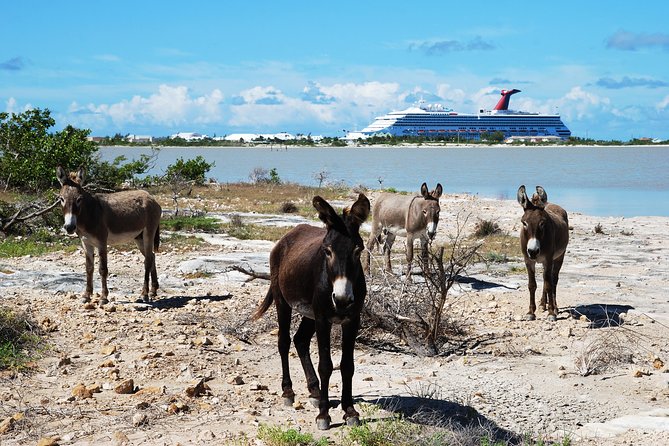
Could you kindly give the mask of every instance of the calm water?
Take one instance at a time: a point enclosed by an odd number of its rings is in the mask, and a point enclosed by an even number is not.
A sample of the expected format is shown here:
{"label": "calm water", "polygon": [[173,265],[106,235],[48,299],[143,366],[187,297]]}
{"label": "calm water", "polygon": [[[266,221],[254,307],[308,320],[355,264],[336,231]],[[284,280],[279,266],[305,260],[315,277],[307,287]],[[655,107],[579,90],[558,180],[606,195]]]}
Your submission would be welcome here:
{"label": "calm water", "polygon": [[[425,181],[431,189],[440,181],[446,193],[471,193],[485,197],[513,199],[520,184],[525,184],[531,192],[536,185],[542,185],[546,190],[550,200],[563,206],[567,211],[603,216],[669,216],[669,147],[641,147],[463,147],[309,148],[166,148],[160,150],[152,175],[160,174],[179,158],[190,159],[200,155],[215,165],[207,176],[222,182],[249,181],[249,175],[255,168],[276,169],[281,180],[316,186],[315,172],[327,171],[329,182],[342,181],[349,185],[363,185],[373,189],[386,188],[418,192],[421,183]],[[138,158],[141,153],[150,153],[149,148],[107,147],[100,150],[103,160],[111,160],[122,154],[129,160]]]}

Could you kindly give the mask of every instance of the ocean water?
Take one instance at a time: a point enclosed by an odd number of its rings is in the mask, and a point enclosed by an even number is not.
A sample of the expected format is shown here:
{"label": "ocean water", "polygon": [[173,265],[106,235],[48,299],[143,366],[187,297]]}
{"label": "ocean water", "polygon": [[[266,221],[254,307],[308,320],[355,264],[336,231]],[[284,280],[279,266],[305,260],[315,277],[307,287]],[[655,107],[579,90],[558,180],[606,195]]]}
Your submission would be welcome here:
{"label": "ocean water", "polygon": [[[425,181],[431,190],[439,182],[447,193],[469,193],[492,198],[515,199],[518,186],[525,184],[529,193],[538,185],[544,186],[550,201],[561,205],[569,212],[577,212],[598,216],[669,216],[669,146],[611,147],[475,147],[414,147],[308,148],[247,147],[239,148],[175,147],[161,148],[151,175],[161,174],[179,158],[190,159],[199,155],[215,165],[207,175],[221,182],[249,181],[249,175],[256,168],[275,169],[282,180],[307,185],[318,185],[317,173],[326,172],[327,182],[342,182],[350,186],[361,185],[374,189],[383,188],[417,192]],[[151,152],[148,148],[106,147],[99,150],[103,160],[111,160],[123,154],[128,160],[137,159],[141,154]]]}

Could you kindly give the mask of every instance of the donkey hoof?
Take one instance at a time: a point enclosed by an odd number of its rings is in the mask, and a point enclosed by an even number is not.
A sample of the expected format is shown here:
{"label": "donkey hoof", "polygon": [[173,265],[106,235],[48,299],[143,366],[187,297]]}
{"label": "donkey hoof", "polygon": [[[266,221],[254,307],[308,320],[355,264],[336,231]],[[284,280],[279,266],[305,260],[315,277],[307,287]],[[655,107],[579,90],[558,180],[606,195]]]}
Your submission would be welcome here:
{"label": "donkey hoof", "polygon": [[528,321],[532,321],[536,320],[536,318],[535,314],[531,313],[529,313],[524,316],[524,320]]}
{"label": "donkey hoof", "polygon": [[552,314],[549,314],[547,317],[547,321],[552,322],[556,322],[557,320],[557,316]]}
{"label": "donkey hoof", "polygon": [[322,418],[318,417],[316,420],[318,430],[328,430],[330,426],[331,420],[332,419],[328,416]]}
{"label": "donkey hoof", "polygon": [[294,403],[294,397],[283,397],[283,405],[288,407],[292,407]]}
{"label": "donkey hoof", "polygon": [[358,426],[361,424],[359,418],[360,417],[355,416],[354,417],[350,417],[345,420],[347,426]]}
{"label": "donkey hoof", "polygon": [[83,303],[89,303],[91,301],[90,296],[91,295],[83,295],[80,300],[82,304]]}
{"label": "donkey hoof", "polygon": [[99,306],[101,306],[105,305],[109,303],[109,300],[105,297],[101,297],[99,301]]}

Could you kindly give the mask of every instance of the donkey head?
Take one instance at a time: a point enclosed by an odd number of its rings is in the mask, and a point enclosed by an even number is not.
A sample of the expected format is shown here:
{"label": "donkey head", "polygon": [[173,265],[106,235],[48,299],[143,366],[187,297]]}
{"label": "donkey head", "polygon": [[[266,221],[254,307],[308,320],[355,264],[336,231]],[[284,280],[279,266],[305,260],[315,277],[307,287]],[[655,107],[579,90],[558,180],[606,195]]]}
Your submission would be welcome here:
{"label": "donkey head", "polygon": [[325,259],[327,278],[332,288],[332,301],[337,313],[342,314],[355,303],[355,298],[353,288],[355,282],[364,276],[360,262],[360,255],[364,248],[363,241],[359,234],[360,225],[367,219],[370,211],[370,203],[365,195],[360,194],[356,202],[340,216],[336,212],[324,199],[319,196],[314,197],[313,204],[319,213],[319,218],[326,224],[327,232],[322,243],[322,249]]}
{"label": "donkey head", "polygon": [[79,214],[84,196],[84,192],[82,187],[85,177],[85,169],[81,166],[78,171],[79,172],[67,174],[61,166],[58,166],[56,170],[58,180],[62,186],[59,196],[60,203],[61,203],[64,216],[64,223],[63,227],[70,235],[76,230],[77,224],[77,218]]}
{"label": "donkey head", "polygon": [[442,194],[443,188],[439,182],[433,192],[429,192],[427,184],[423,183],[421,187],[421,194],[424,199],[421,204],[422,217],[425,223],[426,232],[429,239],[433,240],[436,234],[440,210],[439,199]]}
{"label": "donkey head", "polygon": [[519,203],[525,211],[521,219],[522,224],[521,235],[521,242],[526,240],[526,246],[527,256],[531,259],[535,259],[539,256],[541,248],[541,243],[545,238],[549,225],[549,217],[547,213],[544,209],[547,203],[547,195],[542,186],[536,186],[536,193],[533,194],[532,199],[528,199],[524,185],[521,185],[517,193],[517,199]]}

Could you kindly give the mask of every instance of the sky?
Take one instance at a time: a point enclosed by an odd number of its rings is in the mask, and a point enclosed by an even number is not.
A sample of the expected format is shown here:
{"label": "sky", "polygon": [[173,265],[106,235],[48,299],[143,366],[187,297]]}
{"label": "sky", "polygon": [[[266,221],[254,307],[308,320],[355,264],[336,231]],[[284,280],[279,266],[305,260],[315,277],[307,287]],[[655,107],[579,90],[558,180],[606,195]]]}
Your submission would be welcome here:
{"label": "sky", "polygon": [[669,1],[659,0],[638,2],[622,1],[430,1],[223,1],[47,1],[24,0],[4,2],[0,21],[0,111],[18,113],[33,108],[50,109],[58,130],[68,125],[91,130],[92,136],[123,134],[166,136],[179,132],[196,132],[215,137],[235,133],[289,133],[336,136],[366,127],[376,116],[415,105],[420,99],[466,113],[493,108],[502,89],[522,90],[511,98],[510,109],[560,114],[574,136],[599,139],[669,138]]}

